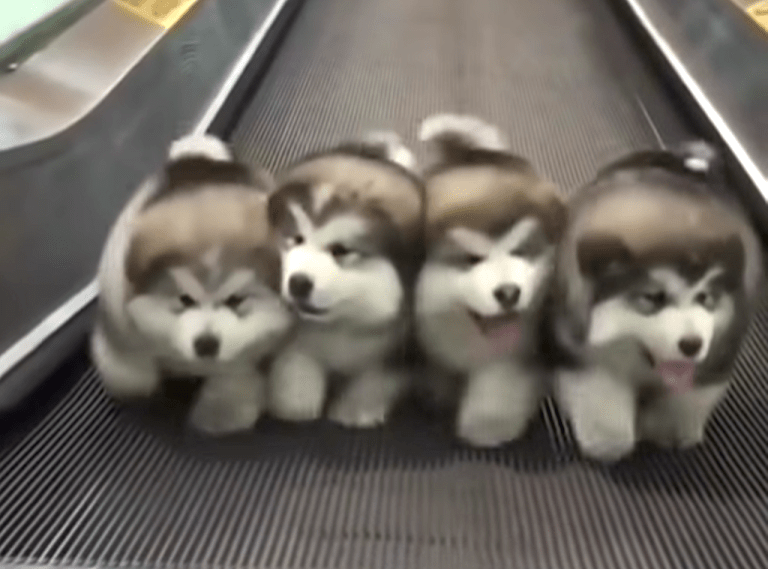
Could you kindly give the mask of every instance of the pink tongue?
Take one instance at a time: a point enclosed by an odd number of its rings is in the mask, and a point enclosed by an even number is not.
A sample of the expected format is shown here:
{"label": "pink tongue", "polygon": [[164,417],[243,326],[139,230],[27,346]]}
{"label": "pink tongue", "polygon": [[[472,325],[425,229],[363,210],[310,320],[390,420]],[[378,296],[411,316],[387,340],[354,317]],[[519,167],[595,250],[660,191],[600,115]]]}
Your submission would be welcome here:
{"label": "pink tongue", "polygon": [[509,351],[517,345],[520,339],[521,332],[519,323],[515,322],[495,326],[486,332],[486,337],[490,340],[493,352],[498,353]]}
{"label": "pink tongue", "polygon": [[657,371],[662,377],[664,382],[669,389],[676,393],[685,393],[693,387],[695,372],[695,363],[688,361],[670,361],[661,363],[656,367]]}

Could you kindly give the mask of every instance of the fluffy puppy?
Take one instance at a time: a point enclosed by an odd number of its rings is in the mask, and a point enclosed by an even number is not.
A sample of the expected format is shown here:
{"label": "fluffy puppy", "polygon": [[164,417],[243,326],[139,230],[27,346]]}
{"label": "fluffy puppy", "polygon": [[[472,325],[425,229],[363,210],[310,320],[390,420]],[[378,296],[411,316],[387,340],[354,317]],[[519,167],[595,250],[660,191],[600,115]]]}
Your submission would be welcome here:
{"label": "fluffy puppy", "polygon": [[306,157],[287,169],[270,199],[269,214],[282,254],[282,293],[300,319],[296,334],[273,364],[270,385],[270,408],[274,415],[285,420],[304,421],[321,417],[331,387],[338,392],[330,398],[329,419],[348,427],[371,427],[383,423],[406,381],[395,359],[403,356],[402,346],[408,327],[409,291],[418,256],[420,231],[423,212],[423,189],[420,181],[411,171],[415,163],[412,155],[395,134],[373,134],[360,143],[348,144]]}
{"label": "fluffy puppy", "polygon": [[209,434],[221,434],[251,428],[265,406],[265,383],[256,366],[282,339],[291,325],[291,313],[279,297],[279,254],[270,246],[266,192],[273,183],[264,172],[255,172],[235,161],[227,145],[208,135],[183,137],[172,145],[166,167],[142,186],[126,206],[109,234],[98,272],[100,292],[98,317],[91,343],[93,359],[108,393],[120,399],[150,396],[158,390],[162,375],[201,376],[206,379],[190,415],[194,428]]}
{"label": "fluffy puppy", "polygon": [[499,130],[471,116],[435,115],[422,122],[420,138],[437,146],[440,157],[438,163],[425,174],[427,259],[417,279],[415,299],[416,329],[420,344],[432,364],[426,383],[427,394],[441,406],[458,403],[456,432],[461,439],[476,446],[495,446],[520,437],[538,408],[543,382],[538,361],[544,303],[550,286],[555,250],[567,212],[555,186],[538,174],[527,160],[511,154]]}
{"label": "fluffy puppy", "polygon": [[702,442],[708,418],[729,387],[732,365],[757,300],[762,274],[762,255],[758,238],[740,209],[725,194],[721,167],[712,146],[696,141],[671,151],[641,152],[627,156],[603,170],[573,201],[569,225],[559,252],[557,267],[557,302],[555,323],[558,340],[570,362],[559,374],[557,389],[560,404],[572,422],[577,441],[586,456],[601,460],[616,460],[630,453],[639,439],[670,446],[685,447]]}

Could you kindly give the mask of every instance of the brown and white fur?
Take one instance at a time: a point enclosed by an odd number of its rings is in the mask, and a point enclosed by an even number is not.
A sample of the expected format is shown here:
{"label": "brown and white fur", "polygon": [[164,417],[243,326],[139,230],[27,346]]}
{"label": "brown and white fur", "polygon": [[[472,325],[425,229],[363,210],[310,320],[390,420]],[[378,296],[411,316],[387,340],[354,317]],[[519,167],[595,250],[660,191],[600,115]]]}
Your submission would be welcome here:
{"label": "brown and white fur", "polygon": [[733,361],[757,300],[762,274],[762,257],[759,241],[744,214],[717,191],[723,189],[720,167],[713,149],[704,143],[689,143],[673,151],[634,153],[608,167],[573,200],[568,230],[561,245],[557,268],[556,334],[570,361],[559,374],[557,392],[560,405],[571,420],[580,450],[591,459],[613,461],[630,453],[638,440],[646,440],[667,446],[685,447],[702,442],[707,421],[728,388]]}
{"label": "brown and white fur", "polygon": [[273,364],[270,385],[270,409],[276,417],[297,422],[320,418],[331,390],[339,393],[330,400],[328,418],[347,427],[373,427],[384,422],[407,380],[398,364],[408,329],[409,293],[416,259],[423,212],[423,190],[419,179],[410,171],[416,162],[395,134],[373,134],[360,143],[348,144],[306,157],[286,170],[270,200],[270,218],[283,255],[282,294],[298,314],[299,324],[294,338]]}
{"label": "brown and white fur", "polygon": [[416,329],[419,342],[431,363],[426,382],[427,396],[440,405],[458,405],[456,424],[457,436],[475,446],[495,446],[519,438],[538,409],[544,382],[538,360],[543,311],[551,280],[556,245],[565,222],[566,210],[555,186],[538,174],[527,160],[511,154],[499,130],[471,116],[435,115],[422,122],[420,138],[437,146],[440,161],[425,175],[427,260],[418,277],[415,298]]}
{"label": "brown and white fur", "polygon": [[162,377],[169,375],[204,377],[205,381],[190,416],[193,427],[207,434],[221,434],[251,428],[266,406],[266,383],[257,365],[284,338],[292,322],[291,313],[279,297],[279,254],[271,246],[267,215],[267,192],[273,182],[264,172],[255,172],[235,160],[227,146],[214,137],[193,135],[174,142],[165,169],[147,181],[124,208],[108,238],[98,272],[100,291],[98,320],[92,336],[92,355],[107,391],[119,400],[150,396],[158,390]]}

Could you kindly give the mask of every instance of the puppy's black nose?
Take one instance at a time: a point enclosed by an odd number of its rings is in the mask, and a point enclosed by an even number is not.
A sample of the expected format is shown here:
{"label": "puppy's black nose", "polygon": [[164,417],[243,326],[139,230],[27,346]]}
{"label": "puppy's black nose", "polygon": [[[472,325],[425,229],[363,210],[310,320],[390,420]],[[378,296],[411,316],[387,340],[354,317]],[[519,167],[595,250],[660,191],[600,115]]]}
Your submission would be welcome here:
{"label": "puppy's black nose", "polygon": [[204,334],[194,339],[194,349],[199,358],[214,358],[218,355],[220,347],[220,341],[217,337],[210,334]]}
{"label": "puppy's black nose", "polygon": [[519,286],[512,284],[500,286],[494,290],[494,296],[502,307],[507,310],[514,308],[519,300],[521,292]]}
{"label": "puppy's black nose", "polygon": [[292,297],[298,300],[306,300],[311,294],[313,287],[313,282],[310,277],[303,273],[296,273],[289,278],[288,285],[289,292]]}
{"label": "puppy's black nose", "polygon": [[696,355],[700,350],[703,344],[702,338],[695,336],[686,336],[679,341],[679,348],[683,355],[688,357],[692,357]]}

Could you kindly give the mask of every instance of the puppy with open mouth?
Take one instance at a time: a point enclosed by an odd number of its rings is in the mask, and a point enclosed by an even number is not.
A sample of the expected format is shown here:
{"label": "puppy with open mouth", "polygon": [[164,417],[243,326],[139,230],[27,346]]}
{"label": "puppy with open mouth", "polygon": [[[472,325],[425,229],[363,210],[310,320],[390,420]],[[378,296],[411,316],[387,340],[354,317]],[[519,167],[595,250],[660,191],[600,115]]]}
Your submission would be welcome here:
{"label": "puppy with open mouth", "polygon": [[578,444],[586,456],[608,462],[628,455],[640,439],[667,446],[686,447],[702,442],[707,421],[729,386],[732,365],[757,301],[762,275],[762,254],[758,238],[740,208],[725,195],[721,167],[713,147],[697,141],[672,150],[634,153],[605,168],[573,201],[569,225],[558,258],[555,333],[567,359],[557,381],[557,395],[562,408],[571,419]]}
{"label": "puppy with open mouth", "polygon": [[260,363],[284,339],[292,323],[291,313],[278,294],[280,263],[278,251],[272,247],[267,217],[267,193],[273,182],[265,172],[255,172],[235,160],[227,145],[214,137],[194,135],[175,141],[163,171],[148,180],[128,203],[110,232],[98,272],[100,291],[98,320],[91,339],[92,355],[108,393],[121,400],[150,396],[158,390],[162,376],[192,376],[206,379],[189,418],[194,428],[206,434],[223,434],[251,428],[266,406],[266,382],[259,370]]}
{"label": "puppy with open mouth", "polygon": [[438,115],[427,118],[421,125],[420,139],[434,144],[441,155],[436,165],[425,174],[427,259],[417,279],[415,299],[416,329],[419,341],[431,364],[425,384],[427,395],[441,406],[458,405],[456,424],[458,437],[475,446],[494,446],[516,439],[523,433],[538,407],[544,384],[538,360],[544,304],[550,287],[556,245],[567,214],[556,187],[538,174],[528,161],[512,154],[497,128],[470,116]]}
{"label": "puppy with open mouth", "polygon": [[331,386],[337,391],[328,408],[329,419],[348,427],[372,427],[383,423],[407,382],[397,358],[402,357],[408,326],[412,275],[418,263],[419,241],[423,210],[423,190],[420,180],[413,173],[414,157],[393,133],[372,134],[360,143],[348,144],[308,156],[286,170],[269,202],[269,215],[282,255],[282,293],[299,317],[299,325],[289,345],[275,360],[270,377],[270,409],[276,417],[293,421],[314,420],[322,415]]}

